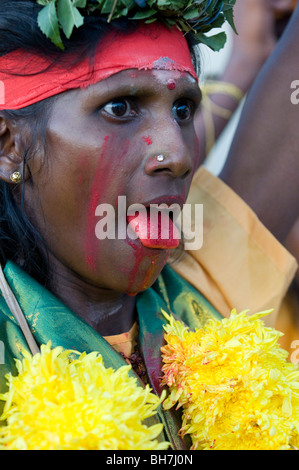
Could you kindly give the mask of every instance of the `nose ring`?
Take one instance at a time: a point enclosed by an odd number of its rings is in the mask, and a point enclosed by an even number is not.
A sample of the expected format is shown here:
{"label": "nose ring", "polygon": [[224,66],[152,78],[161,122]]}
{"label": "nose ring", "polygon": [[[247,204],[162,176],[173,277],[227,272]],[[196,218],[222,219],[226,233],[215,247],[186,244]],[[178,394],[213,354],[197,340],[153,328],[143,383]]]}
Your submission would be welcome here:
{"label": "nose ring", "polygon": [[163,162],[165,158],[164,155],[161,154],[157,156],[156,159],[158,162]]}

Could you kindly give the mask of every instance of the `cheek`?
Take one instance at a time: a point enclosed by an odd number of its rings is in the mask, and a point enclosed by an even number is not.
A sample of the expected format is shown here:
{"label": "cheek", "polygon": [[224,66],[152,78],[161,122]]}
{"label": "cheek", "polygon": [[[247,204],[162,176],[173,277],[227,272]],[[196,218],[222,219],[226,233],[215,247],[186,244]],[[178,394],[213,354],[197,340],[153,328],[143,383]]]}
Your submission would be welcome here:
{"label": "cheek", "polygon": [[[101,203],[105,202],[105,196],[107,189],[111,184],[111,178],[112,174],[111,167],[111,162],[108,157],[107,152],[107,144],[110,136],[106,136],[104,140],[104,144],[98,157],[96,166],[92,165],[88,170],[90,183],[89,188],[89,193],[87,198],[86,211],[86,215],[84,245],[85,259],[90,269],[95,270],[96,266],[98,250],[98,241],[95,235],[96,215],[95,215],[97,206]],[[82,177],[79,174],[79,179]]]}
{"label": "cheek", "polygon": [[[80,200],[85,179],[84,175],[89,173],[88,194],[86,203],[85,227],[83,231],[83,248],[85,264],[91,276],[99,278],[103,275],[107,285],[121,286],[129,295],[134,295],[150,286],[154,281],[165,264],[169,254],[160,250],[149,256],[148,252],[140,244],[133,242],[128,238],[118,239],[119,207],[119,197],[128,195],[128,184],[131,190],[134,183],[132,179],[135,166],[131,164],[134,155],[140,155],[140,149],[133,148],[128,140],[123,141],[121,147],[118,139],[113,139],[110,135],[105,141],[95,166],[90,158],[84,159],[79,157],[78,191],[77,196]],[[115,238],[98,239],[96,235],[96,228],[101,218],[97,214],[97,209],[100,204],[108,204],[114,210],[115,218]],[[120,152],[115,159],[117,148],[122,148]],[[120,219],[126,223],[126,206],[125,210],[125,218]]]}
{"label": "cheek", "polygon": [[[121,170],[127,157],[130,146],[130,142],[126,139],[120,145],[119,140],[110,136],[106,136],[99,157],[97,157],[97,162],[95,166],[93,164],[93,170],[88,171],[93,174],[89,176],[90,184],[86,207],[86,225],[84,243],[85,260],[92,272],[96,270],[101,256],[101,244],[96,235],[95,230],[99,218],[96,214],[97,207],[101,204],[110,204],[115,210],[117,206],[118,197],[125,193],[126,187],[126,181]],[[120,152],[117,150],[121,148]]]}
{"label": "cheek", "polygon": [[193,174],[195,173],[195,172],[198,168],[203,162],[201,155],[200,148],[200,142],[199,138],[196,133],[195,135],[194,154],[195,155],[194,159]]}

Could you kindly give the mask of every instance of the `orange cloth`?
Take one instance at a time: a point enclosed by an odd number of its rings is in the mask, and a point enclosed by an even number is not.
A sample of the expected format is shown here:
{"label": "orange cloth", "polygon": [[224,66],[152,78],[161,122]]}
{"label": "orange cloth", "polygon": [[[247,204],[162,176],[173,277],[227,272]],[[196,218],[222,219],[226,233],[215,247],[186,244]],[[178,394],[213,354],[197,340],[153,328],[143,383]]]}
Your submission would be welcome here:
{"label": "orange cloth", "polygon": [[254,213],[236,193],[218,178],[210,173],[202,166],[195,175],[187,203],[198,203],[203,204],[204,231],[202,248],[196,251],[185,252],[180,259],[174,262],[172,266],[182,277],[188,281],[202,293],[223,316],[227,317],[234,307],[238,312],[249,309],[253,313],[274,308],[274,312],[265,318],[265,323],[269,326],[275,326],[280,307],[296,271],[297,263],[295,259],[275,238],[263,225]]}
{"label": "orange cloth", "polygon": [[117,335],[108,336],[104,337],[109,344],[114,347],[116,351],[123,354],[128,357],[133,353],[136,344],[136,340],[138,336],[138,326],[135,322],[129,332],[124,333]]}

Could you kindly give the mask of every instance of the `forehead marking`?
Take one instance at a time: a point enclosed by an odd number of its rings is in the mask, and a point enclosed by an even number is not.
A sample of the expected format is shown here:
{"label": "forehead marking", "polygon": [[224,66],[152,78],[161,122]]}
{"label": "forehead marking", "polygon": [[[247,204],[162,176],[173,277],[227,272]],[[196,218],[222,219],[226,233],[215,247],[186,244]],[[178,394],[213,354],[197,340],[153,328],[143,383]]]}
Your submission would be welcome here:
{"label": "forehead marking", "polygon": [[174,90],[176,88],[176,84],[175,80],[171,79],[169,79],[167,83],[167,86],[169,90]]}

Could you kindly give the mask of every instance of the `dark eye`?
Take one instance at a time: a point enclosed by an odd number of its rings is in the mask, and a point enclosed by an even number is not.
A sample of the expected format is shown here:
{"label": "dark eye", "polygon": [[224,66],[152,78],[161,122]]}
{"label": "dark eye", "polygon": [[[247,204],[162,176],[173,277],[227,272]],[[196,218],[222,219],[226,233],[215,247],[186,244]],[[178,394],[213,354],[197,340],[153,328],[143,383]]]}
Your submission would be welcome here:
{"label": "dark eye", "polygon": [[121,99],[115,99],[106,104],[103,108],[104,111],[108,114],[114,117],[124,118],[125,117],[131,117],[136,115],[136,111],[133,108],[132,103],[128,100],[124,98],[119,98]]}
{"label": "dark eye", "polygon": [[193,115],[194,106],[192,102],[192,101],[185,99],[180,99],[174,104],[173,109],[173,113],[176,120],[181,121],[187,121],[191,119]]}

